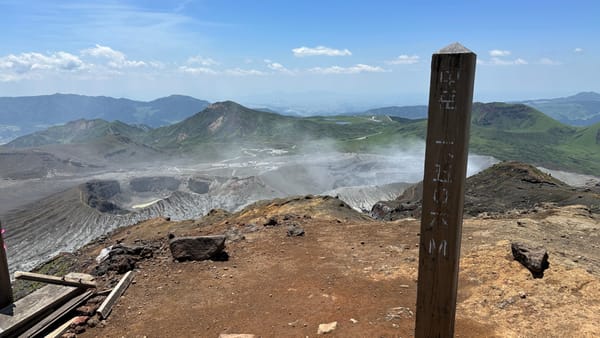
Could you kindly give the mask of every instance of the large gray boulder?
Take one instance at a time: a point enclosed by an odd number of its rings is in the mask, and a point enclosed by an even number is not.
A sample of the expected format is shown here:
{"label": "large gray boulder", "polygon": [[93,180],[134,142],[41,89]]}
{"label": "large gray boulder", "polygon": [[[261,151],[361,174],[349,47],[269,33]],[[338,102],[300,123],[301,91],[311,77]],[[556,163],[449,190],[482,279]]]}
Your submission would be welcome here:
{"label": "large gray boulder", "polygon": [[514,259],[518,261],[523,265],[530,270],[534,278],[542,278],[545,270],[549,267],[548,254],[545,248],[541,246],[533,246],[518,242],[511,243],[511,248]]}
{"label": "large gray boulder", "polygon": [[216,257],[222,252],[225,247],[226,236],[222,235],[215,235],[213,236],[178,237],[170,239],[169,244],[173,258],[179,261],[198,261],[205,260]]}

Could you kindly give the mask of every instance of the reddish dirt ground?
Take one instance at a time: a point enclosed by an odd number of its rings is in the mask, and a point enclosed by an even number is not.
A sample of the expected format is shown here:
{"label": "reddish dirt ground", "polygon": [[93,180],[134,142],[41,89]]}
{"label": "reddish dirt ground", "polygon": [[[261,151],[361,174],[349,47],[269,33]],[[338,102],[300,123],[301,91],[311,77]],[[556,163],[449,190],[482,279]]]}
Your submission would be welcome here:
{"label": "reddish dirt ground", "polygon": [[[115,232],[109,240],[133,244],[136,239],[164,240],[164,245],[153,258],[139,262],[134,282],[119,300],[103,327],[89,328],[81,337],[216,337],[223,333],[246,333],[264,337],[316,337],[319,324],[337,321],[338,327],[326,337],[413,337],[418,263],[419,222],[415,220],[388,222],[375,221],[353,211],[335,198],[320,198],[279,200],[259,204],[232,215],[214,213],[199,221],[171,222],[157,219]],[[578,235],[597,230],[599,221],[576,207],[559,208],[549,207],[533,214],[515,214],[493,219],[485,217],[466,219],[464,227],[455,337],[591,337],[600,335],[600,285],[597,267],[598,243]],[[249,223],[257,224],[258,231],[245,233],[245,239],[226,244],[229,261],[173,262],[165,235],[170,232],[180,235],[220,233],[231,227],[242,229]],[[542,279],[533,279],[530,273],[510,256],[510,239],[542,241],[549,250],[551,266]],[[560,231],[536,235],[541,227],[547,229],[562,226],[569,221],[571,240],[582,242],[564,244]],[[285,226],[295,222],[307,232],[303,237],[287,237]],[[97,245],[83,249],[84,256],[94,257],[102,247]],[[262,226],[272,216],[280,221],[280,226],[268,227]]]}

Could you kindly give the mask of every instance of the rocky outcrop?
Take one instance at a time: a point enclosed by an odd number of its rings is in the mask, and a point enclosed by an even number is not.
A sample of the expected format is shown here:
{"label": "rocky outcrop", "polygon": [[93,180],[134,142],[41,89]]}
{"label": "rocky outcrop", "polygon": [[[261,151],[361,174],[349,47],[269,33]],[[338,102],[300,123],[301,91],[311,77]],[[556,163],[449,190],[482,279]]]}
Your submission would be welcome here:
{"label": "rocky outcrop", "polygon": [[173,258],[179,261],[198,261],[205,260],[217,257],[222,252],[225,247],[226,236],[222,235],[216,235],[214,236],[177,237],[170,239],[169,244]]}
{"label": "rocky outcrop", "polygon": [[[474,216],[484,213],[502,213],[512,210],[530,210],[543,203],[555,203],[560,206],[581,204],[586,206],[594,213],[600,213],[600,194],[589,189],[579,189],[572,187],[531,165],[517,162],[501,162],[479,173],[468,178],[465,185],[464,213]],[[371,216],[377,219],[386,220],[393,220],[408,217],[420,217],[422,194],[422,182],[407,188],[403,194],[393,201],[382,201],[375,204],[371,211]]]}

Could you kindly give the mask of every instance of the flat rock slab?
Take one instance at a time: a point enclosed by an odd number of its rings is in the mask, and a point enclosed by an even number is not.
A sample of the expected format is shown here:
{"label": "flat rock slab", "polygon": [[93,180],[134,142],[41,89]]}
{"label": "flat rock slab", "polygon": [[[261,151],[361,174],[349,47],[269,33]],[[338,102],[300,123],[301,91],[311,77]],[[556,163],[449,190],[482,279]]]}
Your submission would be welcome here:
{"label": "flat rock slab", "polygon": [[169,245],[173,258],[179,261],[197,261],[206,260],[217,256],[222,252],[225,247],[226,236],[222,235],[216,235],[213,236],[176,237],[169,240]]}
{"label": "flat rock slab", "polygon": [[534,278],[542,278],[544,272],[549,266],[547,250],[541,246],[534,246],[518,242],[511,243],[511,248],[514,259],[518,261],[523,265],[530,270]]}
{"label": "flat rock slab", "polygon": [[325,334],[333,332],[337,327],[337,321],[329,323],[324,323],[319,325],[317,334]]}

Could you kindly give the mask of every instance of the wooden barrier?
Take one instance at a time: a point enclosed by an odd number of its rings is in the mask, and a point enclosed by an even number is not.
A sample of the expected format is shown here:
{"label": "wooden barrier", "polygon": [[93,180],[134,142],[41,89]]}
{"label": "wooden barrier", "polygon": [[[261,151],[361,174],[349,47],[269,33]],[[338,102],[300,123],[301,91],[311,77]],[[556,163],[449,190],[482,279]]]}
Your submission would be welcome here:
{"label": "wooden barrier", "polygon": [[430,92],[428,118],[421,224],[415,337],[452,337],[454,333],[454,325],[461,239],[465,181],[467,164],[470,120],[472,104],[476,59],[476,55],[456,42],[432,55]]}
{"label": "wooden barrier", "polygon": [[6,252],[2,232],[3,232],[1,222],[0,223],[0,309],[1,309],[13,303],[13,296],[11,283]]}

